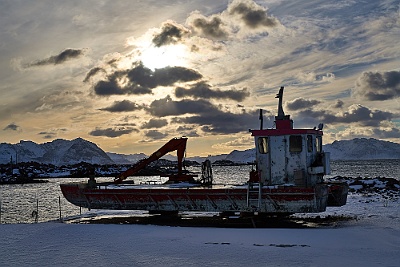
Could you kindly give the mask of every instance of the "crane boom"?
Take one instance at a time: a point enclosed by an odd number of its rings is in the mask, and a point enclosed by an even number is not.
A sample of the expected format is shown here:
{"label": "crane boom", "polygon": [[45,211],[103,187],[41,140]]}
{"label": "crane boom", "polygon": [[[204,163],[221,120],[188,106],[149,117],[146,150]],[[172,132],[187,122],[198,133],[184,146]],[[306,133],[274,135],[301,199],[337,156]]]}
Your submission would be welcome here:
{"label": "crane boom", "polygon": [[120,183],[128,177],[137,173],[144,168],[149,164],[154,161],[160,158],[166,154],[173,151],[177,150],[178,166],[178,174],[174,177],[178,180],[182,180],[182,178],[194,178],[189,176],[182,173],[183,161],[184,154],[185,154],[187,139],[186,137],[181,137],[179,138],[174,138],[169,141],[165,144],[159,149],[147,158],[144,159],[138,162],[133,166],[115,177],[114,182],[116,183]]}

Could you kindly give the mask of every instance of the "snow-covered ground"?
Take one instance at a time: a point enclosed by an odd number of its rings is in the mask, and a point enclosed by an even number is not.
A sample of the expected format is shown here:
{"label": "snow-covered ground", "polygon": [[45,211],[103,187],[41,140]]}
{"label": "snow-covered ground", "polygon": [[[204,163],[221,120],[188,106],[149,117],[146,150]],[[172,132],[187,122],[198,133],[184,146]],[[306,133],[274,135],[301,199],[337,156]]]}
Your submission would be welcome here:
{"label": "snow-covered ground", "polygon": [[350,194],[346,207],[332,208],[319,216],[336,215],[356,216],[355,220],[340,222],[336,226],[300,229],[269,228],[265,229],[186,227],[176,227],[126,224],[122,225],[112,224],[73,224],[53,222],[34,224],[0,224],[0,266],[171,266],[336,266],[399,266],[400,258],[400,202],[398,197],[387,199],[378,194],[374,195]]}

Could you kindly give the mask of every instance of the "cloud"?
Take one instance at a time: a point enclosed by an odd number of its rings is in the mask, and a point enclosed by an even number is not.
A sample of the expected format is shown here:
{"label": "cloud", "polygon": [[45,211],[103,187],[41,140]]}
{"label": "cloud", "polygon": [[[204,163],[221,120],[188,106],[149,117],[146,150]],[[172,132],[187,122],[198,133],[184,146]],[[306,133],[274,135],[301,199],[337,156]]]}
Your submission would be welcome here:
{"label": "cloud", "polygon": [[195,126],[191,126],[183,125],[184,126],[179,126],[176,130],[176,132],[180,133],[182,136],[193,137],[198,137],[199,135],[196,130],[196,128]]}
{"label": "cloud", "polygon": [[213,15],[208,18],[198,12],[194,12],[188,19],[188,23],[193,29],[193,30],[197,35],[212,39],[213,40],[227,40],[230,34],[230,29],[226,27],[224,23],[219,15]]}
{"label": "cloud", "polygon": [[14,123],[12,123],[8,124],[5,128],[2,129],[5,131],[9,130],[14,131],[18,131],[20,129],[20,125],[19,127],[18,125]]}
{"label": "cloud", "polygon": [[87,82],[89,81],[91,77],[95,76],[97,73],[101,72],[106,73],[106,72],[103,68],[99,67],[95,67],[93,68],[89,71],[85,77],[85,80],[84,78],[83,82]]}
{"label": "cloud", "polygon": [[378,101],[392,99],[400,97],[400,71],[374,72],[368,71],[370,72],[363,72],[356,82],[356,85],[354,90],[354,94],[360,96],[365,99],[372,101]]}
{"label": "cloud", "polygon": [[139,61],[136,66],[131,69],[115,71],[109,75],[106,81],[102,80],[94,85],[95,94],[104,96],[109,95],[136,94],[136,95],[145,94],[151,94],[151,90],[159,86],[171,86],[178,82],[185,82],[194,81],[203,78],[201,74],[195,70],[183,67],[175,66],[152,70],[146,67]]}
{"label": "cloud", "polygon": [[155,84],[153,88],[157,86],[167,86],[172,85],[177,82],[185,82],[194,81],[199,79],[203,76],[198,72],[196,70],[183,67],[175,66],[177,67],[167,67],[159,69],[156,69],[153,73],[153,77]]}
{"label": "cloud", "polygon": [[58,54],[59,55],[51,56],[48,58],[34,62],[29,64],[29,66],[37,66],[52,65],[56,65],[61,64],[69,60],[77,58],[83,55],[84,54],[86,49],[65,49],[65,50]]}
{"label": "cloud", "polygon": [[372,110],[367,107],[357,104],[352,104],[347,112],[339,113],[340,115],[336,117],[335,122],[354,123],[359,123],[365,126],[378,126],[383,121],[393,119],[394,113],[377,110]]}
{"label": "cloud", "polygon": [[57,135],[56,134],[55,132],[48,132],[44,131],[46,132],[39,132],[38,135],[42,135],[44,139],[55,139],[53,138]]}
{"label": "cloud", "polygon": [[168,136],[168,134],[166,133],[162,133],[156,130],[150,130],[146,132],[145,135],[150,138],[156,140],[162,139]]}
{"label": "cloud", "polygon": [[116,95],[133,94],[137,95],[146,94],[151,94],[152,91],[148,88],[146,87],[142,87],[138,85],[134,85],[124,86],[118,83],[118,81],[115,76],[109,77],[109,81],[100,81],[96,84],[94,86],[94,92],[98,95],[103,96]]}
{"label": "cloud", "polygon": [[[374,128],[376,129],[372,129],[374,136],[376,136],[379,138],[385,139],[392,138],[400,138],[400,130],[397,128],[386,129]],[[371,136],[370,134],[369,136]]]}
{"label": "cloud", "polygon": [[201,14],[197,11],[191,13],[186,22],[192,30],[192,36],[198,35],[197,36],[206,38],[215,41],[225,41],[234,38],[240,38],[259,32],[264,32],[268,29],[281,25],[278,19],[267,14],[267,9],[250,0],[237,0],[228,5],[227,9],[220,13],[210,15],[212,16],[207,17]]}
{"label": "cloud", "polygon": [[241,90],[227,90],[223,91],[218,89],[212,90],[210,85],[202,81],[195,84],[188,89],[181,87],[177,87],[175,90],[175,96],[179,98],[188,97],[186,96],[197,98],[212,99],[210,98],[219,99],[230,99],[238,101],[242,101],[250,95],[249,91],[245,88]]}
{"label": "cloud", "polygon": [[174,44],[182,40],[183,37],[189,33],[189,30],[187,29],[183,26],[172,21],[168,21],[163,23],[161,30],[161,32],[157,34],[153,37],[152,42],[156,47],[160,47],[165,45]]}
{"label": "cloud", "polygon": [[345,103],[341,100],[336,100],[335,104],[331,107],[336,108],[342,108],[344,104]]}
{"label": "cloud", "polygon": [[266,9],[260,6],[254,2],[249,0],[240,0],[232,2],[229,6],[228,9],[229,14],[232,15],[239,16],[242,21],[250,28],[255,29],[259,28],[272,27],[276,26],[280,24],[278,20],[274,17],[268,15]]}
{"label": "cloud", "polygon": [[348,128],[341,132],[336,134],[335,139],[343,139],[364,138],[371,138],[372,136],[376,138],[383,139],[396,139],[400,138],[400,130],[397,128],[387,128],[379,127],[375,128],[367,127],[350,127],[352,128]]}
{"label": "cloud", "polygon": [[258,126],[259,120],[258,122],[259,111],[251,111],[249,112],[242,109],[240,113],[233,113],[229,111],[222,111],[218,107],[203,99],[195,100],[184,99],[179,101],[172,100],[171,96],[167,96],[166,98],[153,101],[149,106],[147,111],[152,115],[158,117],[175,116],[171,121],[173,123],[188,125],[192,124],[199,125],[204,132],[219,134],[223,134],[236,133],[246,131],[250,128],[254,128]]}
{"label": "cloud", "polygon": [[133,111],[142,109],[144,108],[135,103],[128,100],[124,100],[122,101],[114,101],[114,103],[110,106],[109,107],[100,109],[100,110],[112,112],[122,112]]}
{"label": "cloud", "polygon": [[334,81],[335,79],[335,74],[331,73],[317,74],[314,72],[301,72],[296,75],[296,80],[297,78],[298,82],[307,84],[320,83],[329,83]]}
{"label": "cloud", "polygon": [[311,109],[309,108],[311,108],[316,105],[317,105],[322,102],[317,100],[312,100],[301,98],[297,98],[291,101],[287,101],[285,104],[286,107],[290,110]]}
{"label": "cloud", "polygon": [[165,126],[168,125],[168,121],[165,119],[150,119],[149,121],[143,124],[141,128],[144,129],[156,128],[160,128]]}
{"label": "cloud", "polygon": [[[199,125],[202,131],[207,133],[218,134],[231,134],[243,132],[247,132],[249,128],[250,129],[257,129],[259,122],[259,111],[244,112],[240,113],[224,112],[220,110],[216,110],[216,111],[199,115],[177,119],[176,122],[188,124],[195,124]],[[266,118],[265,122],[270,118]]]}
{"label": "cloud", "polygon": [[[179,123],[193,124],[199,125],[201,130],[206,133],[219,134],[231,134],[247,132],[249,128],[250,129],[254,129],[258,128],[259,120],[258,121],[259,111],[254,111],[238,113],[226,112],[219,110],[212,112],[208,113],[194,116],[182,118],[178,118],[172,121]],[[266,123],[273,121],[268,121],[271,117],[267,117],[264,121]]]}
{"label": "cloud", "polygon": [[176,116],[188,114],[196,114],[211,113],[219,110],[209,102],[205,100],[195,100],[197,101],[185,99],[180,101],[175,101],[169,96],[162,99],[155,100],[148,106],[148,111],[151,115],[159,117],[172,116]]}
{"label": "cloud", "polygon": [[220,149],[230,149],[228,150],[237,149],[246,149],[252,146],[254,142],[254,138],[253,137],[249,135],[246,135],[224,143],[218,143],[212,146],[213,148]]}
{"label": "cloud", "polygon": [[45,139],[53,139],[58,135],[56,134],[60,132],[64,133],[68,131],[66,128],[55,128],[57,129],[52,129],[48,131],[42,131],[37,134],[41,136]]}
{"label": "cloud", "polygon": [[97,128],[89,133],[90,135],[95,136],[104,136],[112,138],[118,137],[123,135],[132,133],[133,132],[138,132],[138,130],[137,129],[127,128],[121,127],[121,128],[114,129],[116,128],[107,128],[105,129]]}
{"label": "cloud", "polygon": [[358,104],[354,104],[349,107],[347,111],[340,112],[335,114],[328,110],[315,110],[311,107],[307,109],[303,109],[297,113],[297,116],[303,118],[313,118],[317,122],[323,122],[326,124],[357,124],[362,126],[371,127],[377,127],[381,125],[384,121],[389,121],[393,118],[397,116],[396,114],[389,112],[377,110],[372,110],[367,107]]}

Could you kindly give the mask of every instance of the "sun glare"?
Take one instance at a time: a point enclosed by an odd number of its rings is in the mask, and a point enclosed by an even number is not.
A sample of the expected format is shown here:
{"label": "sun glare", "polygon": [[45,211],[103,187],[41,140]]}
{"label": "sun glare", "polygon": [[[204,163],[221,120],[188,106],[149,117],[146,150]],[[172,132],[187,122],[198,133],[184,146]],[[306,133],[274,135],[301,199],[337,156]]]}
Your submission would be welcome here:
{"label": "sun glare", "polygon": [[187,51],[187,47],[184,45],[169,45],[160,47],[150,46],[142,50],[140,57],[140,59],[146,67],[152,69],[152,70],[162,68],[169,66],[183,66],[187,65],[187,57],[186,59]]}

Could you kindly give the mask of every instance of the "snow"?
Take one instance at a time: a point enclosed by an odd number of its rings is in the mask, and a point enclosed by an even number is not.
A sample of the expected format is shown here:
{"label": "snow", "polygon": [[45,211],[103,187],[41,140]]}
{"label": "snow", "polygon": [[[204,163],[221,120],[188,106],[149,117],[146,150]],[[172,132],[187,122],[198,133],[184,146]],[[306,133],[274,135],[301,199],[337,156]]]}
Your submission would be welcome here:
{"label": "snow", "polygon": [[178,227],[126,224],[77,224],[53,222],[34,224],[0,224],[0,266],[173,266],[336,266],[398,266],[400,258],[400,202],[398,198],[384,199],[380,194],[350,194],[346,206],[334,208],[318,216],[338,215],[355,216],[354,220],[340,222],[334,226],[300,229],[271,228],[263,229],[188,227]]}
{"label": "snow", "polygon": [[363,185],[351,185],[348,187],[354,190],[359,190],[363,188]]}

